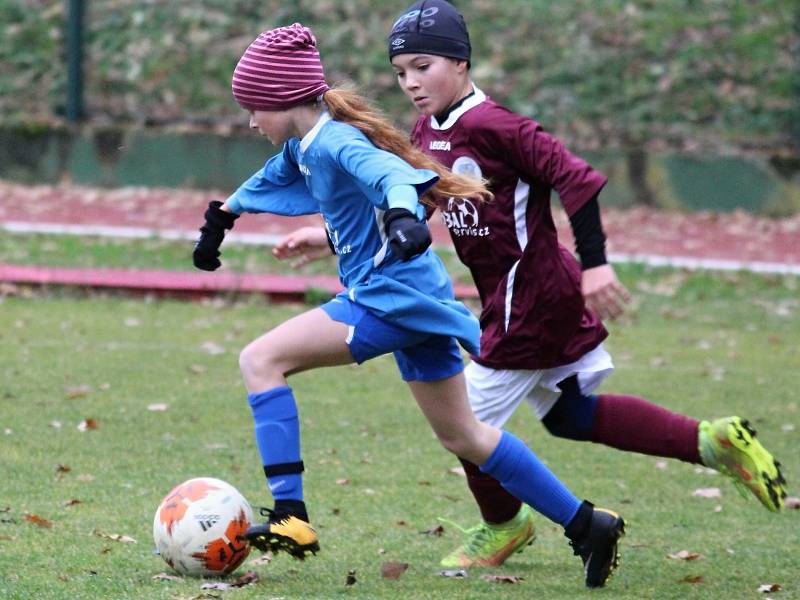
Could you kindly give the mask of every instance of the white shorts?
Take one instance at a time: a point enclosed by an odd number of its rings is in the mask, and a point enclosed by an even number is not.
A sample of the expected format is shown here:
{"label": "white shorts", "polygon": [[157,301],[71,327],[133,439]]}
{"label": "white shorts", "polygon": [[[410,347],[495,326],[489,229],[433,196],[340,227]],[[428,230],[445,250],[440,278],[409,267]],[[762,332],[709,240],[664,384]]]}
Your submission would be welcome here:
{"label": "white shorts", "polygon": [[578,383],[583,394],[590,394],[614,369],[612,358],[601,344],[571,364],[544,370],[500,370],[485,367],[474,362],[469,363],[465,369],[469,400],[473,410],[479,420],[499,428],[505,425],[523,399],[529,403],[540,420],[544,418],[562,393],[557,384],[574,374],[578,375]]}

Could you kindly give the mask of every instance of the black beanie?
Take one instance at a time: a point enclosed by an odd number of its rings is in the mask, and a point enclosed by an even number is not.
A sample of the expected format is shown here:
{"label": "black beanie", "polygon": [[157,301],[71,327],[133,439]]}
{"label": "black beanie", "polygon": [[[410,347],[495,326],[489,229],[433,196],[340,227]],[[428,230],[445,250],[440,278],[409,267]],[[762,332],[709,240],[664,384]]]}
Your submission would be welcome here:
{"label": "black beanie", "polygon": [[389,35],[389,58],[402,54],[415,53],[435,55],[470,61],[471,49],[467,28],[463,17],[452,4],[444,0],[419,0],[410,6],[395,22]]}

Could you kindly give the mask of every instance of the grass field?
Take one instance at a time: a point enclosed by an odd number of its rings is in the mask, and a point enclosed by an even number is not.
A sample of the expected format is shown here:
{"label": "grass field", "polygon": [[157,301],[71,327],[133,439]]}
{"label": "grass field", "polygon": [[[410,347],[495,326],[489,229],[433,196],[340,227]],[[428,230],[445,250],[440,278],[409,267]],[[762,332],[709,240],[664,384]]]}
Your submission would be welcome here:
{"label": "grass field", "polygon": [[[420,534],[436,525],[439,515],[472,526],[477,514],[462,478],[448,472],[456,462],[439,447],[398,376],[392,360],[385,357],[362,366],[322,370],[292,377],[302,418],[307,501],[321,536],[322,553],[303,564],[278,555],[269,565],[253,567],[262,581],[247,588],[202,596],[201,580],[159,581],[152,577],[169,569],[152,551],[152,519],[157,504],[172,486],[193,476],[215,476],[233,483],[254,505],[269,505],[237,364],[238,350],[252,338],[305,307],[269,305],[257,297],[240,302],[191,303],[7,287],[0,290],[0,466],[0,599],[132,598],[165,599],[212,597],[259,598],[569,598],[585,595],[613,598],[763,598],[757,587],[777,582],[784,590],[765,595],[776,599],[800,598],[798,510],[772,515],[753,498],[741,498],[727,479],[686,464],[552,438],[524,409],[510,424],[578,495],[620,511],[629,525],[620,568],[606,589],[590,592],[582,587],[582,570],[558,528],[539,518],[537,542],[499,569],[475,571],[463,580],[439,576],[438,560],[460,540],[457,531],[446,525],[442,537]],[[800,407],[796,375],[800,366],[800,281],[796,278],[706,274],[624,267],[620,275],[636,294],[636,303],[623,321],[612,324],[609,345],[618,369],[602,390],[636,394],[698,418],[740,414],[753,420],[763,442],[783,461],[791,495],[797,496]],[[27,247],[18,236],[4,236],[0,261],[19,262],[41,250],[42,239]],[[409,570],[397,581],[380,577],[381,564],[389,560],[409,563]],[[481,572],[523,576],[519,584],[490,583],[480,578]],[[694,489],[720,487],[721,499],[694,497]],[[667,557],[684,549],[702,554],[689,562]],[[115,542],[104,535],[130,535],[137,543]],[[78,424],[92,418],[97,428],[80,432]],[[356,570],[356,584],[344,586],[349,570]],[[147,410],[150,404],[167,404],[166,411]],[[50,522],[50,528],[35,524],[34,515]],[[140,257],[142,249],[119,251]]]}

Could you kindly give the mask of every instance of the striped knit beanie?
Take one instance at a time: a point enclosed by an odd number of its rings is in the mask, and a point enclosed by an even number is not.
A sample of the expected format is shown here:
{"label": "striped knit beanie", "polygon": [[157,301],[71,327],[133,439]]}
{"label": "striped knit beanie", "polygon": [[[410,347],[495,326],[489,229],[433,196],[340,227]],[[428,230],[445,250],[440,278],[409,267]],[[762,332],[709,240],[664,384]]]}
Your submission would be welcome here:
{"label": "striped knit beanie", "polygon": [[235,68],[232,79],[232,89],[235,100],[243,109],[271,111],[288,109],[320,95],[329,89],[325,79],[323,69],[316,46],[316,40],[311,30],[298,23],[262,32],[248,47]]}

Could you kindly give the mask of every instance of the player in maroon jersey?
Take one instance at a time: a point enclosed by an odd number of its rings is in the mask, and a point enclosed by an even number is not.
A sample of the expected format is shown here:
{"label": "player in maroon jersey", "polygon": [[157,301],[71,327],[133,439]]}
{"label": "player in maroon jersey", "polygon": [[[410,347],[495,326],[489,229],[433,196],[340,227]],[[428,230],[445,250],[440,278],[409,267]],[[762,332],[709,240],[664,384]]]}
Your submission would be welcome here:
{"label": "player in maroon jersey", "polygon": [[[565,148],[561,141],[543,130],[540,124],[494,103],[470,80],[470,39],[462,16],[445,0],[422,0],[409,7],[394,24],[389,37],[389,55],[401,88],[421,113],[412,134],[413,143],[454,171],[488,179],[496,200],[485,205],[454,198],[439,206],[460,259],[470,270],[481,297],[481,352],[466,369],[472,407],[480,419],[501,427],[524,399],[530,404],[547,429],[556,436],[600,443],[620,449],[684,460],[723,471],[751,490],[768,509],[779,512],[786,494],[779,466],[758,441],[748,422],[738,417],[699,422],[636,397],[591,393],[614,368],[602,343],[607,334],[599,317],[616,318],[630,297],[607,260],[597,197],[607,178]],[[501,528],[519,512],[521,504],[475,466],[463,461],[471,489],[481,509],[485,524],[472,529],[466,544],[444,559],[443,564],[469,566],[485,556],[486,528]],[[571,222],[580,262],[558,242],[550,208],[551,191],[555,190]]]}
{"label": "player in maroon jersey", "polygon": [[[395,23],[389,37],[389,54],[401,88],[421,113],[411,137],[420,148],[453,170],[489,180],[496,200],[485,205],[454,197],[438,206],[460,259],[470,270],[481,298],[481,351],[466,368],[471,406],[481,420],[502,427],[524,399],[551,433],[559,437],[599,443],[620,449],[702,464],[730,475],[738,486],[748,488],[769,510],[780,511],[786,494],[778,463],[760,444],[748,422],[736,416],[701,422],[632,396],[591,393],[613,370],[612,360],[601,344],[607,335],[600,319],[620,316],[629,296],[606,260],[598,197],[607,179],[534,121],[493,103],[469,78],[471,45],[464,20],[454,7],[443,0],[423,0],[410,6]],[[530,529],[531,513],[499,484],[468,461],[462,461],[471,490],[479,506],[484,522],[468,530],[465,543],[441,561],[444,566],[498,565],[531,539],[518,533]],[[319,230],[303,229],[289,235],[276,249],[279,256],[300,256],[300,263],[309,260],[325,240]],[[579,261],[558,242],[550,208],[551,191],[556,190],[573,229]]]}

